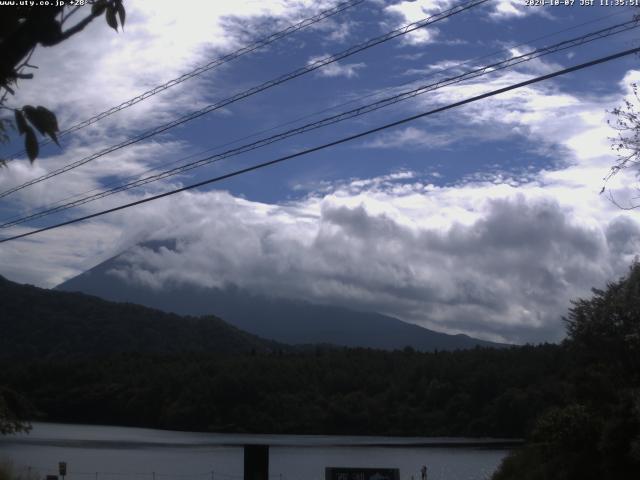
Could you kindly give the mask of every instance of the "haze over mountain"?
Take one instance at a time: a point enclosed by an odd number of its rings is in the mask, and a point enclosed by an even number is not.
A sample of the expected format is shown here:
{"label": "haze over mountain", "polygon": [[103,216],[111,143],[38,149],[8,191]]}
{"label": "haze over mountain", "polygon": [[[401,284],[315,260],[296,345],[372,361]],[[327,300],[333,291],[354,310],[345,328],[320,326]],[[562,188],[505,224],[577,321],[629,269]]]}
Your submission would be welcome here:
{"label": "haze over mountain", "polygon": [[[157,288],[126,280],[117,273],[127,266],[127,251],[61,284],[55,289],[81,292],[113,301],[135,303],[182,315],[216,315],[236,327],[261,337],[291,344],[326,343],[345,346],[390,349],[399,349],[409,346],[421,351],[462,349],[477,346],[499,346],[499,344],[476,339],[465,335],[451,335],[437,332],[378,313],[353,311],[343,307],[311,304],[303,301],[267,297],[233,286],[222,289],[199,287],[182,283],[174,283]],[[150,243],[142,244],[143,248],[166,248],[167,244]]]}

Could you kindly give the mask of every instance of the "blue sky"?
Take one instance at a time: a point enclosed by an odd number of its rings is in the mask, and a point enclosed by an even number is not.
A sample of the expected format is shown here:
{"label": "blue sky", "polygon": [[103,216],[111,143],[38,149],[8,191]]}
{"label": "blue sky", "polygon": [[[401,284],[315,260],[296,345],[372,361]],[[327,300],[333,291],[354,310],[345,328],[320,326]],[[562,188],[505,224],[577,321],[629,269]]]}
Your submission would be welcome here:
{"label": "blue sky", "polygon": [[[598,192],[616,155],[610,151],[606,112],[630,96],[629,84],[638,78],[638,56],[629,57],[439,114],[373,136],[192,192],[89,222],[1,245],[0,273],[12,279],[50,287],[148,239],[178,238],[178,250],[151,252],[139,247],[131,253],[131,269],[119,276],[159,288],[172,281],[215,287],[232,283],[265,293],[379,311],[438,330],[516,342],[554,340],[563,337],[561,318],[572,299],[625,273],[640,243],[637,212],[620,210]],[[470,68],[497,61],[631,19],[634,10],[626,7],[580,6],[526,6],[523,0],[490,0],[486,4],[238,102],[185,125],[0,200],[2,219],[18,214],[243,137],[299,119],[296,125]],[[39,65],[34,81],[24,82],[10,105],[43,104],[57,112],[62,129],[251,41],[332,6],[337,2],[199,2],[194,0],[177,10],[174,2],[129,0],[126,30],[117,34],[100,21],[59,47],[37,50],[32,63]],[[33,166],[22,159],[0,173],[2,191],[143,131],[403,25],[458,4],[451,0],[367,1],[259,51],[197,77],[66,138],[62,150],[48,145]],[[417,97],[408,101],[167,180],[86,205],[69,212],[5,231],[13,234],[130,201],[323,143],[436,107],[638,45],[634,30]],[[611,190],[622,202],[634,193],[634,172],[624,172],[610,183]]]}

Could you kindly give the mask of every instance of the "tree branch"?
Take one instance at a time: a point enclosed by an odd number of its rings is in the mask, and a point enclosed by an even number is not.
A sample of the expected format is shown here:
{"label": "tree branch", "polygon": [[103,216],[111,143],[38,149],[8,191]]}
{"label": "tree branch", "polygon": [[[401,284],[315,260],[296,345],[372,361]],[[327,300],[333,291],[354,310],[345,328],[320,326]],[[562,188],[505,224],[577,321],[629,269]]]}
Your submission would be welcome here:
{"label": "tree branch", "polygon": [[92,13],[86,17],[75,25],[67,30],[61,33],[59,39],[55,44],[59,43],[62,41],[67,39],[73,35],[81,31],[92,21],[102,13]]}

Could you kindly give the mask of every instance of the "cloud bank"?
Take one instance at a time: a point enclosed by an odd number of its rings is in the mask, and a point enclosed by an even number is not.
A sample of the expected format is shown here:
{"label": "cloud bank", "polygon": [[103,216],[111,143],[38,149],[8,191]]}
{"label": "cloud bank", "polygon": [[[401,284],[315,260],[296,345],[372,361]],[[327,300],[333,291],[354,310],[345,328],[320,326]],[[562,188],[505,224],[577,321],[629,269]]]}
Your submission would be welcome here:
{"label": "cloud bank", "polygon": [[[552,84],[525,88],[467,106],[446,117],[443,129],[421,122],[369,139],[354,147],[351,154],[366,157],[374,150],[390,152],[390,161],[401,161],[404,150],[420,151],[431,166],[439,148],[453,148],[461,138],[474,142],[513,140],[549,159],[554,168],[490,169],[444,185],[432,169],[394,171],[387,175],[325,183],[292,201],[269,204],[239,198],[224,191],[188,193],[75,226],[1,246],[2,274],[14,280],[52,286],[146,240],[178,239],[176,250],[135,248],[128,253],[131,267],[119,272],[122,277],[157,288],[171,282],[213,287],[233,284],[268,294],[378,311],[442,331],[466,333],[484,338],[517,342],[556,340],[564,335],[561,319],[571,300],[625,273],[640,246],[640,226],[635,212],[622,212],[597,194],[611,161],[605,110],[617,104],[636,72],[630,72],[610,97],[586,98],[561,91]],[[87,99],[71,87],[61,94],[26,83],[21,96],[52,107],[69,121],[102,109],[163,74],[171,78],[216,49],[229,48],[235,37],[205,34],[209,30],[224,32],[231,13],[257,23],[264,13],[286,21],[293,12],[290,2],[269,2],[267,14],[256,9],[205,15],[201,12],[179,9],[194,29],[185,33],[171,23],[169,4],[156,10],[157,2],[142,2],[131,11],[131,36],[124,41],[101,25],[94,27],[95,43],[70,42],[53,55],[34,60],[45,71],[57,71],[52,66],[59,61],[58,83],[77,81],[100,93]],[[186,103],[191,107],[202,102],[216,77],[180,88],[84,132],[64,149],[31,166],[19,164],[0,175],[2,189],[48,171],[137,129],[141,120],[169,118]],[[41,185],[14,197],[21,210],[102,184],[105,178],[138,173],[152,165],[190,152],[191,146],[178,138],[164,138],[129,149],[60,178],[54,190]],[[517,70],[439,90],[405,107],[407,111],[421,110],[524,80],[550,66],[539,62],[533,70]],[[622,195],[635,191],[636,178],[632,173],[616,176],[610,186]],[[92,47],[108,52],[87,65],[61,62],[62,58],[90,59]],[[100,209],[140,198],[143,194],[130,194],[98,203]],[[514,2],[500,2],[494,10],[496,16],[516,16]],[[447,2],[397,3],[420,12]],[[128,78],[131,63],[141,67]],[[166,182],[151,188],[164,189],[172,185]],[[171,35],[157,34],[165,28]]]}

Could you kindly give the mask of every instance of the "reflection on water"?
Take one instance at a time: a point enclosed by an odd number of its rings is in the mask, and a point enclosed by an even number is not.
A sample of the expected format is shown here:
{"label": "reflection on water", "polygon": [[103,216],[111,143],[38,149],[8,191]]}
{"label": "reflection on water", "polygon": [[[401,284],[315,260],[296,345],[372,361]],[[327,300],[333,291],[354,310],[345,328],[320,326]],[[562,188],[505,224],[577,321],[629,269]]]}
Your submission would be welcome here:
{"label": "reflection on water", "polygon": [[[507,452],[504,448],[482,446],[482,442],[469,439],[324,436],[249,435],[178,432],[120,427],[36,423],[31,433],[0,438],[0,457],[9,458],[17,469],[36,471],[39,476],[57,473],[57,465],[60,460],[68,463],[66,480],[230,480],[243,477],[243,452],[240,445],[251,443],[270,444],[270,475],[276,480],[323,480],[325,466],[376,467],[400,468],[401,480],[420,479],[419,469],[423,465],[429,466],[429,480],[477,480],[489,478]],[[462,443],[466,446],[450,446]]]}

